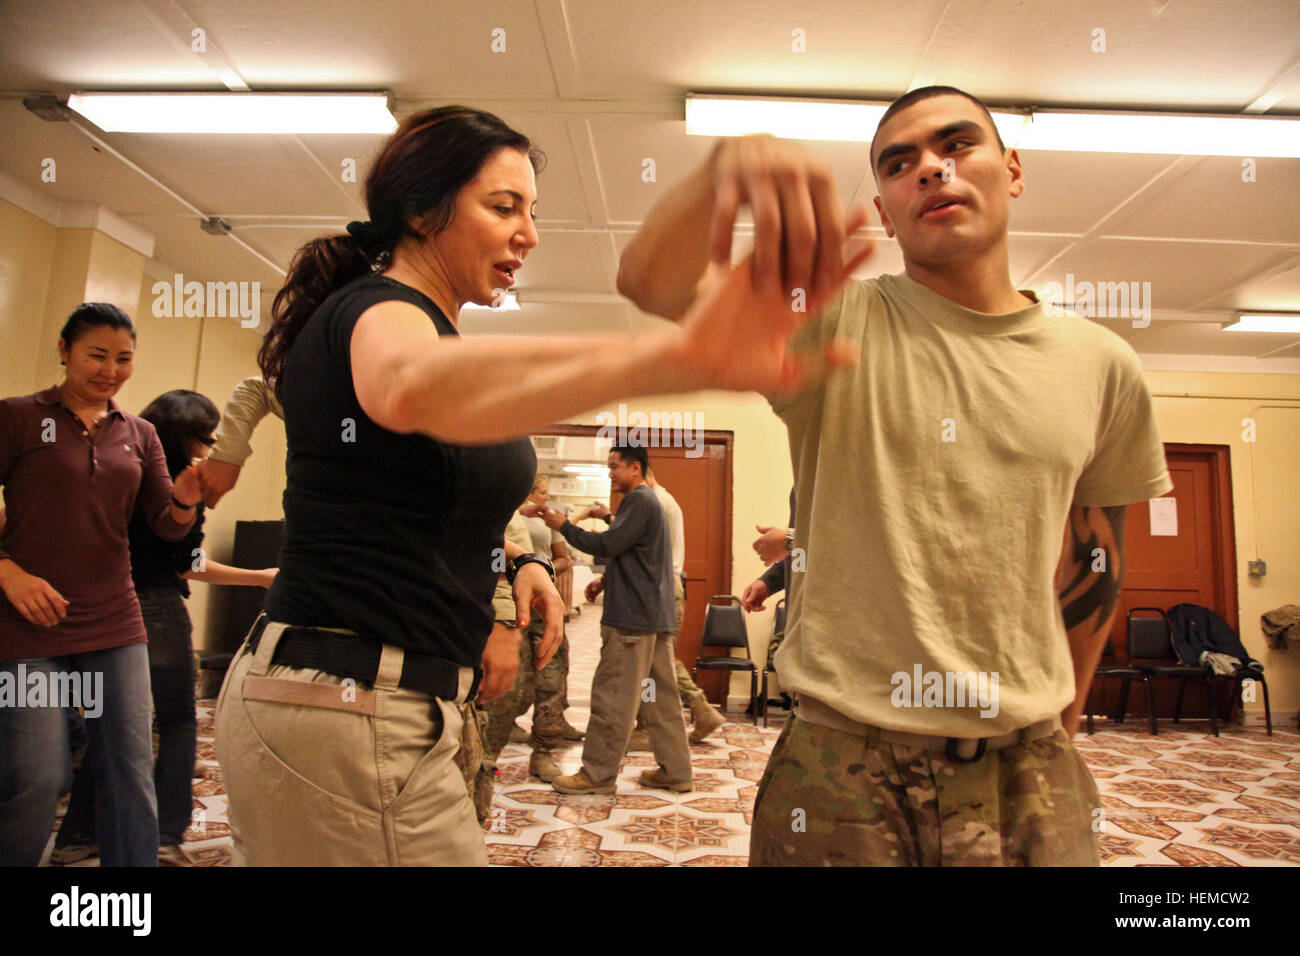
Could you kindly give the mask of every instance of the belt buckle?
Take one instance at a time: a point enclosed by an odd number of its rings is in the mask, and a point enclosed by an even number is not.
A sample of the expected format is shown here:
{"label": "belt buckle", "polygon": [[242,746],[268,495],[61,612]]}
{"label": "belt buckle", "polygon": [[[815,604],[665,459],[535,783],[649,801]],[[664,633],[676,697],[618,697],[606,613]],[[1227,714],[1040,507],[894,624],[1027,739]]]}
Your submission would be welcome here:
{"label": "belt buckle", "polygon": [[945,756],[953,762],[965,764],[974,763],[980,760],[986,751],[988,738],[979,738],[975,754],[971,757],[963,757],[957,754],[956,749],[960,740],[967,739],[950,737],[947,741],[945,749]]}

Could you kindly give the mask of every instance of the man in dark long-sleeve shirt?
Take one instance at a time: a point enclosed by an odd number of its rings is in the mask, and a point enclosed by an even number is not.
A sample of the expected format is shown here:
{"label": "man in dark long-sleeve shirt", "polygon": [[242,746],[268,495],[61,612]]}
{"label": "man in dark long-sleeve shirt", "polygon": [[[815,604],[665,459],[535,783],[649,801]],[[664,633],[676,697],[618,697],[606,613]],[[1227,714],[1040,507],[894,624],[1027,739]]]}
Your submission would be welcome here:
{"label": "man in dark long-sleeve shirt", "polygon": [[591,712],[580,772],[556,778],[552,786],[564,793],[611,793],[640,704],[659,769],[642,772],[641,785],[683,791],[692,789],[689,749],[673,667],[673,641],[676,624],[673,594],[671,541],[664,513],[653,491],[643,483],[648,457],[643,447],[615,447],[608,456],[612,489],[626,494],[609,531],[600,533],[578,529],[557,512],[547,511],[544,519],[578,549],[607,560],[601,658],[593,680]]}

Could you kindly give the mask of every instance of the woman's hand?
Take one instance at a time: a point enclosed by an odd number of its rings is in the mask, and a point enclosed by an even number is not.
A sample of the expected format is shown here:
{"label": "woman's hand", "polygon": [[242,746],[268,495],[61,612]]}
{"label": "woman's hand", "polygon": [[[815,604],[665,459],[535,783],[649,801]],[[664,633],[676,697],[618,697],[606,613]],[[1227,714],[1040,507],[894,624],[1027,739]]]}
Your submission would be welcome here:
{"label": "woman's hand", "polygon": [[[770,397],[795,392],[834,367],[855,364],[858,354],[839,342],[827,343],[823,356],[824,370],[788,354],[788,341],[871,255],[875,244],[868,239],[853,253],[845,257],[837,282],[814,290],[798,288],[775,293],[757,289],[753,255],[727,270],[714,266],[704,291],[680,322],[686,339],[681,345],[684,356],[702,378],[701,388],[717,388],[742,391],[753,390]],[[845,239],[866,224],[866,210],[860,210],[848,223]]]}
{"label": "woman's hand", "polygon": [[179,473],[173,483],[173,494],[177,501],[188,507],[196,506],[203,498],[198,470],[192,463]]}
{"label": "woman's hand", "polygon": [[54,628],[65,616],[69,602],[43,578],[26,573],[13,561],[0,562],[0,568],[6,569],[0,576],[0,585],[9,601],[28,622],[41,626]]}
{"label": "woman's hand", "polygon": [[513,588],[517,612],[517,623],[521,629],[526,628],[531,618],[530,609],[541,613],[545,622],[545,631],[537,649],[534,663],[537,670],[542,669],[556,653],[564,637],[564,601],[543,566],[535,562],[530,562],[516,571]]}
{"label": "woman's hand", "polygon": [[486,644],[482,660],[483,675],[476,699],[481,703],[489,702],[502,696],[513,687],[518,672],[520,631],[495,622]]}

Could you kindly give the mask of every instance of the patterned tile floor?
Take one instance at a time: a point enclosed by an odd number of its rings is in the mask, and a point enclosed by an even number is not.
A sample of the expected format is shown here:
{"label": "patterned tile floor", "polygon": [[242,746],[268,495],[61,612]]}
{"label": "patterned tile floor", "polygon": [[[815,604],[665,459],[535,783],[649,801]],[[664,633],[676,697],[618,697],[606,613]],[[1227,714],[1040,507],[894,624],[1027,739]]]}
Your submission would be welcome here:
{"label": "patterned tile floor", "polygon": [[[1100,841],[1103,866],[1235,866],[1300,865],[1300,737],[1292,714],[1275,714],[1274,736],[1268,738],[1262,726],[1230,727],[1215,739],[1205,723],[1177,726],[1165,721],[1154,739],[1133,719],[1117,727],[1101,719],[1095,736],[1079,735],[1075,741],[1097,781],[1107,813]],[[518,866],[738,866],[746,864],[751,813],[758,782],[780,728],[780,720],[763,730],[740,718],[692,748],[696,790],[683,794],[640,788],[636,775],[656,763],[649,753],[632,753],[624,762],[614,795],[566,796],[528,774],[529,746],[510,742],[499,760],[500,778],[491,818],[484,824],[490,863]],[[231,845],[224,792],[212,742],[212,699],[199,702],[198,774],[194,784],[195,823],[182,850],[194,866],[228,865]],[[570,720],[584,728],[588,713],[591,681],[599,655],[598,610],[590,607],[571,622]],[[556,753],[563,772],[574,772],[580,764],[581,742]],[[75,865],[98,865],[95,858]]]}

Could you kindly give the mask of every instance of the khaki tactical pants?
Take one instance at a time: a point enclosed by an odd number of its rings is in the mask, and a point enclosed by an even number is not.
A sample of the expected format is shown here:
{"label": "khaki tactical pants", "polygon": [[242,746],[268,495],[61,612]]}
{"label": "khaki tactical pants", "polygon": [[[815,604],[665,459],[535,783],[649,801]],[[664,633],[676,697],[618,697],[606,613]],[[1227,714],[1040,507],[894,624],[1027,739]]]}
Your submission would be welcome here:
{"label": "khaki tactical pants", "polygon": [[254,654],[245,643],[230,666],[217,703],[215,743],[228,795],[236,865],[486,865],[485,845],[462,770],[456,760],[464,729],[463,706],[474,673],[463,668],[459,701],[447,701],[397,686],[404,650],[385,644],[373,691],[317,670],[269,664],[286,624],[268,622]]}

